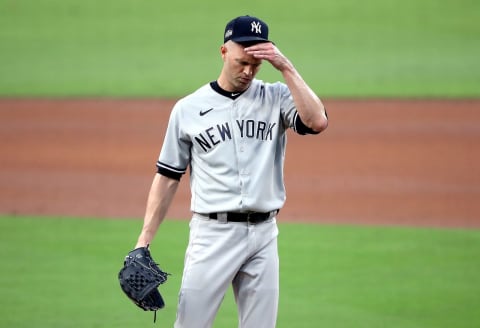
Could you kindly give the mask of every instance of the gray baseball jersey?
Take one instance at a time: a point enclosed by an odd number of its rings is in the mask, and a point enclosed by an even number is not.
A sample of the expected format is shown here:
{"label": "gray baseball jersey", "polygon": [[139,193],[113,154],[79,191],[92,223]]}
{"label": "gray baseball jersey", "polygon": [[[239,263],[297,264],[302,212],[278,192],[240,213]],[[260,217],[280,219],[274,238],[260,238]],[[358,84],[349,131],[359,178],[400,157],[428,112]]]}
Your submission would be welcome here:
{"label": "gray baseball jersey", "polygon": [[296,110],[290,91],[283,82],[267,83],[255,79],[247,90],[241,94],[227,94],[213,82],[204,86],[176,103],[171,114],[163,145],[157,164],[158,172],[171,178],[180,179],[190,165],[191,211],[200,213],[224,212],[228,211],[243,212],[249,211],[266,212],[282,208],[286,197],[283,179],[283,171],[286,142],[286,129],[291,128],[300,134],[314,133],[301,122]]}

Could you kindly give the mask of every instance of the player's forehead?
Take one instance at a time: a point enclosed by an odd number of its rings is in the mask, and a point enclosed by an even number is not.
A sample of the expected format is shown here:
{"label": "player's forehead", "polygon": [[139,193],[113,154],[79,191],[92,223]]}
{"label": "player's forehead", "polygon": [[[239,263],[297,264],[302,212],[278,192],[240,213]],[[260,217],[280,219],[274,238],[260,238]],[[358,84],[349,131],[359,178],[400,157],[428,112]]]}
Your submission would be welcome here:
{"label": "player's forehead", "polygon": [[237,57],[235,57],[235,61],[238,63],[243,64],[254,65],[258,65],[262,63],[262,59],[254,58],[253,56],[245,54],[242,54]]}
{"label": "player's forehead", "polygon": [[260,64],[263,60],[256,58],[251,55],[247,54],[244,50],[246,46],[232,42],[232,43],[228,45],[229,47],[229,51],[231,51],[233,59],[238,62],[246,63],[254,65]]}

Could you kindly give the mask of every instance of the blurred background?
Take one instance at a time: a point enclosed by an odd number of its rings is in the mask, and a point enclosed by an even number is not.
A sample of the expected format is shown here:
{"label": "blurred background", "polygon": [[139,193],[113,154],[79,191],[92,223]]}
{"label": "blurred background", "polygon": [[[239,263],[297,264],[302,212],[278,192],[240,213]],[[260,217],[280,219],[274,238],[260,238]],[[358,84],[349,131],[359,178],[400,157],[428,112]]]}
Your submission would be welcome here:
{"label": "blurred background", "polygon": [[[128,97],[161,96],[178,97],[215,77],[221,65],[219,54],[225,24],[233,17],[246,14],[260,16],[270,25],[272,38],[282,51],[292,59],[309,83],[324,97],[477,97],[479,93],[479,3],[469,0],[434,0],[302,1],[296,4],[285,0],[232,2],[216,1],[200,2],[196,1],[110,0],[99,1],[49,0],[28,1],[0,0],[0,7],[0,96],[113,96]],[[265,66],[260,77],[266,79],[278,79],[277,73]]]}
{"label": "blurred background", "polygon": [[[330,127],[318,137],[304,138],[289,132],[285,174],[287,201],[280,214],[281,295],[278,327],[416,327],[480,327],[480,319],[480,129],[480,2],[469,0],[367,0],[245,1],[240,3],[220,1],[90,0],[0,0],[0,258],[0,327],[127,327],[152,325],[153,315],[140,311],[121,293],[116,275],[140,230],[145,203],[170,111],[176,100],[217,78],[223,63],[219,54],[225,24],[234,17],[247,14],[260,17],[269,24],[271,38],[327,105]],[[175,318],[176,303],[188,235],[189,199],[188,177],[184,178],[164,224],[152,246],[152,254],[172,276],[161,289],[168,306],[158,314],[156,326],[171,327]],[[237,327],[236,307],[229,292],[214,327]],[[256,77],[273,83],[282,77],[267,64]]]}

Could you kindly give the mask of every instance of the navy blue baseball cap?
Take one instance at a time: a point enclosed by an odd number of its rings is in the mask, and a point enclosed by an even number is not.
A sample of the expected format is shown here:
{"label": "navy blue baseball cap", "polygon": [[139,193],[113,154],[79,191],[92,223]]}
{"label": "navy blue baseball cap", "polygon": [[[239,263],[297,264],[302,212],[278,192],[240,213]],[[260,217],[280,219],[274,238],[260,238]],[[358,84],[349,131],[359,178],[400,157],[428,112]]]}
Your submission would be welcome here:
{"label": "navy blue baseball cap", "polygon": [[240,16],[228,22],[225,28],[224,37],[224,43],[230,40],[242,44],[252,44],[264,42],[271,42],[268,38],[268,31],[269,33],[268,25],[263,21],[258,18],[251,16]]}

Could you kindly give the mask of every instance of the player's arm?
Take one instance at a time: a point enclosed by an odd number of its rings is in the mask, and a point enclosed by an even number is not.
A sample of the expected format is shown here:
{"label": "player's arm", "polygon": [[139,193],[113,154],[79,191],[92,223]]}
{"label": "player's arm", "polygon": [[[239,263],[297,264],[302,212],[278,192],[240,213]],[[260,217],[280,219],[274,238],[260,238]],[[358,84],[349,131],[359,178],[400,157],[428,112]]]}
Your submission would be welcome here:
{"label": "player's arm", "polygon": [[179,180],[173,179],[157,173],[154,178],[149,192],[144,220],[143,227],[135,248],[147,246],[153,239],[157,231],[159,226],[162,222],[177,190]]}
{"label": "player's arm", "polygon": [[281,72],[288,87],[291,93],[298,113],[303,123],[309,128],[318,133],[327,128],[328,122],[326,111],[324,106],[319,98],[303,79],[293,65],[278,49],[273,43],[260,43],[244,49],[246,52],[254,57],[264,59],[270,62],[275,68]]}

